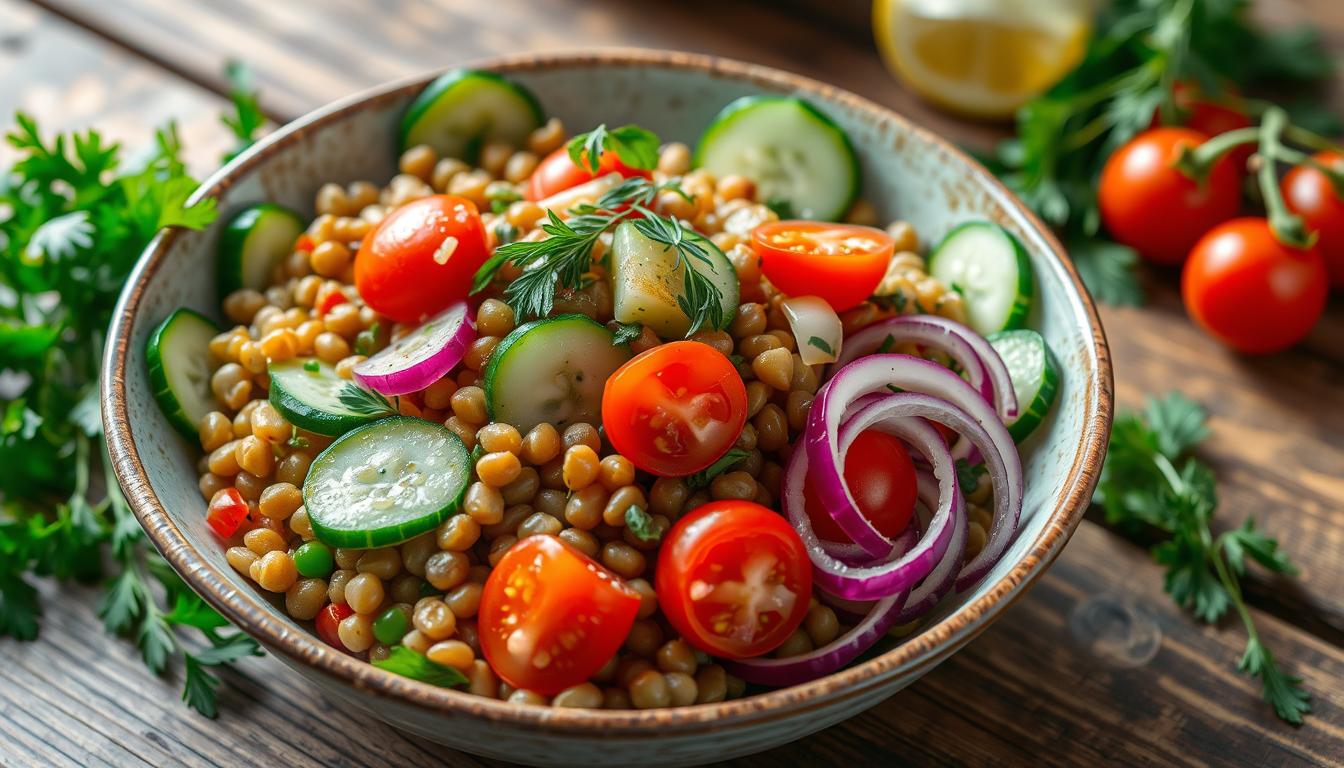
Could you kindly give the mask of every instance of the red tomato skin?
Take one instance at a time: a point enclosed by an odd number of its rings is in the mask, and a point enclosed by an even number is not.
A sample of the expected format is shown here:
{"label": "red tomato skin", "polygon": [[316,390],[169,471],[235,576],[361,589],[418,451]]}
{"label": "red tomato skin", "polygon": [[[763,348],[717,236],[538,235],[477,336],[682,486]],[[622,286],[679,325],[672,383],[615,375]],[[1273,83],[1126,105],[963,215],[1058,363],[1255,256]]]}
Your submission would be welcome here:
{"label": "red tomato skin", "polygon": [[[846,484],[854,498],[861,513],[886,537],[894,538],[907,528],[913,515],[917,494],[917,482],[914,464],[904,445],[898,438],[874,429],[868,429],[858,435],[846,453],[843,475]],[[835,542],[853,541],[823,508],[810,481],[804,485],[805,509],[818,537]]]}
{"label": "red tomato skin", "polygon": [[599,158],[597,173],[592,172],[587,166],[581,167],[575,164],[569,154],[566,146],[562,146],[543,159],[529,178],[525,198],[531,201],[537,201],[596,178],[614,172],[619,173],[623,178],[640,177],[651,180],[652,176],[650,171],[632,168],[623,163],[614,152],[604,150]]}
{"label": "red tomato skin", "polygon": [[1182,294],[1187,311],[1202,328],[1236,350],[1252,354],[1265,354],[1285,349],[1305,337],[1323,313],[1327,295],[1327,276],[1323,258],[1313,249],[1294,249],[1281,244],[1274,236],[1265,218],[1247,217],[1229,221],[1210,231],[1193,249],[1182,276]]}
{"label": "red tomato skin", "polygon": [[[391,212],[363,241],[354,265],[356,288],[366,303],[380,314],[402,323],[416,323],[467,297],[475,273],[489,256],[484,228],[475,204],[462,196],[434,195],[407,203]],[[449,236],[457,238],[457,245],[441,265],[435,255]]]}
{"label": "red tomato skin", "polygon": [[[1316,168],[1303,165],[1292,168],[1282,180],[1282,193],[1289,210],[1302,217],[1308,229],[1317,235],[1316,249],[1325,261],[1331,287],[1344,290],[1344,200],[1334,188],[1329,178]],[[1332,152],[1319,152],[1313,156],[1315,160],[1328,167],[1344,170],[1344,154]]]}
{"label": "red tomato skin", "polygon": [[[1205,98],[1197,84],[1179,80],[1172,88],[1173,99],[1184,120],[1178,124],[1202,133],[1209,137],[1252,126],[1252,121],[1246,113],[1232,106]],[[1256,149],[1254,144],[1246,144],[1233,149],[1229,154],[1238,170],[1245,170],[1247,162]],[[1237,99],[1241,94],[1229,84],[1224,84],[1223,95],[1225,99]],[[1163,125],[1160,110],[1154,112],[1150,127],[1156,128]]]}
{"label": "red tomato skin", "polygon": [[[602,420],[607,437],[617,452],[627,457],[639,468],[659,476],[678,477],[693,474],[710,466],[736,443],[746,421],[746,386],[729,359],[708,345],[693,341],[677,341],[658,346],[637,355],[612,374],[605,385],[602,406]],[[686,449],[673,456],[657,447],[660,433],[650,425],[651,417],[669,398],[659,396],[684,385],[691,397],[711,393],[718,398],[709,408],[712,419],[719,424],[715,431],[716,442],[711,444],[678,440]]]}
{"label": "red tomato skin", "polygon": [[[478,630],[482,653],[498,676],[513,686],[550,696],[590,679],[619,651],[636,619],[642,597],[613,573],[555,536],[541,535],[528,537],[514,545],[492,569],[483,590],[478,615]],[[509,607],[513,599],[511,577],[521,570],[525,576],[533,572],[537,597],[518,623],[537,629],[544,650],[554,651],[551,662],[540,668],[534,665],[535,656],[520,661],[510,650]],[[563,652],[562,634],[585,629],[575,646]]]}
{"label": "red tomato skin", "polygon": [[227,487],[216,492],[209,503],[205,521],[220,538],[227,539],[235,534],[249,515],[249,506],[235,487]]}
{"label": "red tomato skin", "polygon": [[349,649],[343,644],[339,637],[338,629],[340,622],[355,612],[347,605],[341,604],[329,603],[320,610],[315,621],[316,631],[322,640],[333,647],[349,654]]}
{"label": "red tomato skin", "polygon": [[1225,156],[1216,162],[1201,185],[1183,174],[1173,166],[1183,147],[1194,147],[1207,140],[1207,135],[1187,128],[1168,127],[1146,130],[1115,152],[1106,162],[1100,178],[1098,201],[1102,219],[1114,240],[1137,250],[1148,261],[1164,265],[1179,265],[1202,235],[1214,226],[1235,216],[1240,208],[1240,176],[1232,160]]}
{"label": "red tomato skin", "polygon": [[[785,220],[759,225],[752,233],[752,245],[760,258],[762,271],[774,286],[789,296],[818,295],[839,312],[855,307],[872,295],[884,276],[894,251],[895,242],[885,231],[870,227],[799,220]],[[861,252],[831,255],[810,250],[804,245],[798,245],[796,250],[778,246],[778,238],[796,235],[804,238],[815,237],[823,239],[847,236],[861,237],[870,240],[872,247]]]}
{"label": "red tomato skin", "polygon": [[[754,502],[735,500],[722,500],[702,505],[681,518],[667,533],[660,549],[655,575],[655,588],[664,617],[691,645],[707,653],[724,658],[747,658],[762,655],[778,647],[800,626],[807,613],[812,593],[812,567],[803,543],[796,532],[782,516]],[[716,550],[734,552],[747,545],[747,551],[759,551],[764,545],[762,538],[775,545],[776,552],[788,561],[791,590],[796,596],[790,615],[772,625],[768,632],[746,646],[737,645],[730,639],[707,634],[701,621],[694,617],[689,595],[691,587],[702,573]],[[725,565],[737,565],[741,562],[729,561]]]}

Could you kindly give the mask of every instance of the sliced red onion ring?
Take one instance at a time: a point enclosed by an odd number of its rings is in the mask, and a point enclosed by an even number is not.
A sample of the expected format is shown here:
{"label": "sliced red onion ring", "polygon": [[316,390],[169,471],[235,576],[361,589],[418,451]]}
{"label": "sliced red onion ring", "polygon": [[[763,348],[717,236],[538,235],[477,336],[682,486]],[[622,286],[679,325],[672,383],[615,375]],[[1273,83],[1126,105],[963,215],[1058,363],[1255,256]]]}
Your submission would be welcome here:
{"label": "sliced red onion ring", "polygon": [[[837,444],[837,437],[842,421],[850,417],[859,401],[867,395],[888,393],[892,388],[931,395],[962,411],[992,434],[1005,436],[1007,450],[1017,464],[1016,449],[996,412],[966,380],[937,363],[908,355],[876,354],[854,360],[840,370],[819,392],[812,406],[803,439],[819,500],[849,537],[873,557],[880,557],[891,551],[892,544],[861,514],[842,478],[843,452]],[[974,446],[974,441],[958,440],[958,446],[966,446],[963,456]],[[1020,471],[1015,486],[1020,504],[1021,486]]]}
{"label": "sliced red onion ring", "polygon": [[875,353],[885,345],[912,343],[944,352],[961,366],[970,382],[988,402],[993,403],[1002,419],[1009,422],[1017,417],[1019,406],[1008,370],[1002,359],[986,339],[965,325],[942,317],[930,315],[916,315],[888,319],[869,326],[846,338],[841,353],[831,369],[836,372],[855,359]]}
{"label": "sliced red onion ring", "polygon": [[[824,590],[846,599],[877,600],[906,592],[927,576],[942,558],[951,542],[953,529],[952,518],[958,511],[962,502],[955,475],[955,467],[946,446],[938,432],[922,419],[899,419],[900,407],[882,411],[884,430],[903,439],[930,461],[939,484],[939,504],[922,537],[908,552],[896,559],[865,567],[850,566],[829,554],[814,532],[804,506],[803,489],[809,465],[808,450],[795,450],[791,457],[782,488],[782,506],[808,551],[814,565],[814,583]],[[842,453],[867,423],[850,431],[841,442]]]}
{"label": "sliced red onion ring", "polygon": [[470,344],[477,337],[467,302],[458,302],[438,314],[390,345],[354,367],[353,376],[359,384],[388,396],[399,396],[422,390],[446,374],[462,359]]}
{"label": "sliced red onion ring", "polygon": [[[911,622],[933,609],[952,589],[956,576],[964,561],[968,530],[968,518],[963,504],[962,512],[954,518],[953,540],[943,558],[923,581],[912,589],[906,600],[899,608],[894,623],[898,625]],[[926,489],[937,492],[937,479],[926,473],[919,473],[919,488],[923,499]]]}
{"label": "sliced red onion ring", "polygon": [[[819,540],[820,545],[832,556],[849,564],[858,564],[871,561],[871,556],[860,547],[852,542],[838,542],[827,540]],[[913,547],[918,539],[919,532],[913,523],[908,527],[894,540],[892,550],[882,559],[891,559],[903,555]]]}

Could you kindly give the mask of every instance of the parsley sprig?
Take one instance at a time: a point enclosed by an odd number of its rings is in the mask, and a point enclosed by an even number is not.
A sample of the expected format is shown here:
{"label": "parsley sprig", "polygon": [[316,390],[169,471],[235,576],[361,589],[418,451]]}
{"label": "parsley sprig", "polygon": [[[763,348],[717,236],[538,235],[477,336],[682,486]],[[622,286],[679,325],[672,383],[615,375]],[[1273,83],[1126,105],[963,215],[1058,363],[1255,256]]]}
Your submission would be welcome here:
{"label": "parsley sprig", "polygon": [[639,126],[630,124],[609,130],[605,124],[601,124],[591,131],[577,135],[567,143],[567,152],[575,165],[586,167],[594,173],[599,173],[602,151],[611,151],[629,168],[651,170],[657,165],[659,141],[657,135]]}
{"label": "parsley sprig", "polygon": [[[1148,125],[1157,111],[1166,119],[1180,117],[1172,89],[1177,81],[1193,81],[1208,98],[1222,97],[1228,83],[1239,88],[1272,81],[1279,87],[1319,82],[1332,76],[1335,65],[1313,28],[1268,32],[1257,29],[1246,18],[1249,0],[1114,0],[1106,5],[1095,26],[1096,32],[1080,65],[1047,93],[1018,110],[1016,137],[1002,143],[989,163],[1010,187],[1047,221],[1059,228],[1081,276],[1096,297],[1109,304],[1142,304],[1145,295],[1134,271],[1139,259],[1133,250],[1101,238],[1095,186],[1106,157]],[[1294,122],[1327,133],[1338,131],[1339,122],[1318,110],[1299,105],[1291,110]],[[1244,102],[1255,113],[1266,106]]]}
{"label": "parsley sprig", "polygon": [[1237,668],[1261,679],[1263,697],[1282,720],[1297,725],[1310,710],[1310,696],[1301,686],[1301,679],[1281,671],[1269,649],[1262,644],[1239,582],[1246,573],[1248,559],[1271,572],[1293,576],[1297,571],[1274,539],[1257,530],[1254,519],[1247,519],[1242,526],[1214,535],[1212,523],[1217,504],[1214,476],[1210,468],[1189,454],[1208,434],[1205,410],[1180,394],[1172,394],[1163,399],[1150,399],[1144,412],[1123,414],[1115,419],[1110,445],[1094,500],[1104,508],[1107,521],[1127,533],[1141,535],[1159,532],[1163,540],[1152,548],[1154,559],[1166,568],[1165,589],[1176,603],[1203,621],[1213,624],[1233,608],[1247,633],[1247,647]]}

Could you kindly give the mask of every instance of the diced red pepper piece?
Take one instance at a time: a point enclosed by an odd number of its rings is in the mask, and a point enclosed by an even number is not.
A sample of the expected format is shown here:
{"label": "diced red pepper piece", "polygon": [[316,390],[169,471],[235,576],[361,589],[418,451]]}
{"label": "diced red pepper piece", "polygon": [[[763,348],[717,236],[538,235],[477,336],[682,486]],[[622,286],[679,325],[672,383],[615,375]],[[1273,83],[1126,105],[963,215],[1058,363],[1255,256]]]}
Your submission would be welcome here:
{"label": "diced red pepper piece", "polygon": [[248,505],[236,488],[230,487],[219,490],[210,501],[207,512],[206,521],[219,537],[226,539],[234,535],[248,515],[249,509]]}
{"label": "diced red pepper piece", "polygon": [[310,253],[315,249],[315,242],[311,236],[306,233],[302,233],[297,239],[295,243],[294,249],[301,252]]}
{"label": "diced red pepper piece", "polygon": [[324,288],[325,293],[320,296],[316,308],[316,315],[323,316],[339,305],[348,302],[348,299],[342,290],[336,289],[328,290]]}
{"label": "diced red pepper piece", "polygon": [[329,603],[318,613],[315,623],[319,637],[334,648],[348,653],[349,649],[339,639],[338,629],[340,622],[355,612],[348,605],[342,604]]}

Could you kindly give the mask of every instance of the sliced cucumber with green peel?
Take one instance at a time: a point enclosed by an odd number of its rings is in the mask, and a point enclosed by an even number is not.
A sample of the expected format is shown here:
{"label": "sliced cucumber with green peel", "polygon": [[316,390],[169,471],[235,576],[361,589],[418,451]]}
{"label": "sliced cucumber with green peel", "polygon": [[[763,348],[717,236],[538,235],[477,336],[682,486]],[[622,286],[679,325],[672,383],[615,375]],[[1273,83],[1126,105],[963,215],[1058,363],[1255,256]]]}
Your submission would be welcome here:
{"label": "sliced cucumber with green peel", "polygon": [[260,291],[271,285],[273,268],[293,251],[297,239],[304,231],[304,222],[296,212],[275,204],[261,203],[244,209],[233,216],[222,232],[218,248],[218,288],[221,298],[239,289],[248,288]]}
{"label": "sliced cucumber with green peel", "polygon": [[471,477],[471,457],[460,438],[441,424],[409,417],[393,416],[364,425],[338,438],[314,460],[303,486],[303,500],[316,538],[329,546],[355,548],[392,546],[434,529],[458,509]]}
{"label": "sliced cucumber with green peel", "polygon": [[953,228],[934,249],[928,260],[929,274],[963,296],[968,325],[982,335],[1023,327],[1029,314],[1034,296],[1034,279],[1029,257],[1019,241],[1003,228],[988,222],[969,222]]}
{"label": "sliced cucumber with green peel", "polygon": [[1034,330],[1022,329],[1001,332],[990,336],[988,340],[1007,367],[1018,402],[1018,418],[1007,426],[1010,434],[1016,442],[1022,442],[1036,429],[1051,409],[1057,394],[1060,377],[1059,365],[1042,336]]}
{"label": "sliced cucumber with green peel", "polygon": [[268,368],[271,381],[269,401],[291,424],[308,431],[327,436],[339,436],[370,421],[393,413],[390,407],[382,407],[386,401],[338,375],[332,366],[315,358],[272,363]]}
{"label": "sliced cucumber with green peel", "polygon": [[402,119],[400,130],[400,151],[422,144],[432,147],[440,156],[460,158],[474,163],[483,144],[489,141],[499,141],[521,148],[529,134],[544,123],[543,112],[535,96],[523,86],[491,72],[460,69],[446,73],[428,85],[411,104]]}
{"label": "sliced cucumber with green peel", "polygon": [[[684,265],[678,264],[679,252],[642,234],[633,221],[626,221],[618,225],[613,235],[610,259],[614,318],[621,323],[642,323],[664,338],[682,338],[690,328],[691,320],[679,306],[678,297],[682,296],[685,278]],[[722,313],[725,325],[731,322],[738,308],[739,282],[733,265],[718,247],[701,235],[688,231],[688,238],[701,244],[709,256],[709,263],[697,261],[691,267],[709,279],[720,292]]]}
{"label": "sliced cucumber with green peel", "polygon": [[492,420],[511,424],[524,433],[541,422],[548,422],[562,428],[576,422],[601,424],[601,400],[607,378],[633,356],[626,345],[614,345],[611,331],[589,318],[575,313],[530,322],[517,328],[504,338],[491,356],[483,377],[488,409]]}
{"label": "sliced cucumber with green peel", "polygon": [[200,423],[208,413],[221,409],[210,386],[212,371],[209,342],[220,330],[211,320],[190,309],[179,308],[154,330],[146,343],[146,363],[154,396],[163,412],[173,426],[189,440],[196,441]]}
{"label": "sliced cucumber with green peel", "polygon": [[693,162],[720,177],[735,173],[755,181],[758,199],[771,203],[773,207],[786,205],[792,217],[840,221],[859,195],[860,170],[857,156],[844,130],[810,103],[795,97],[760,95],[739,98],[724,107],[700,137]]}

